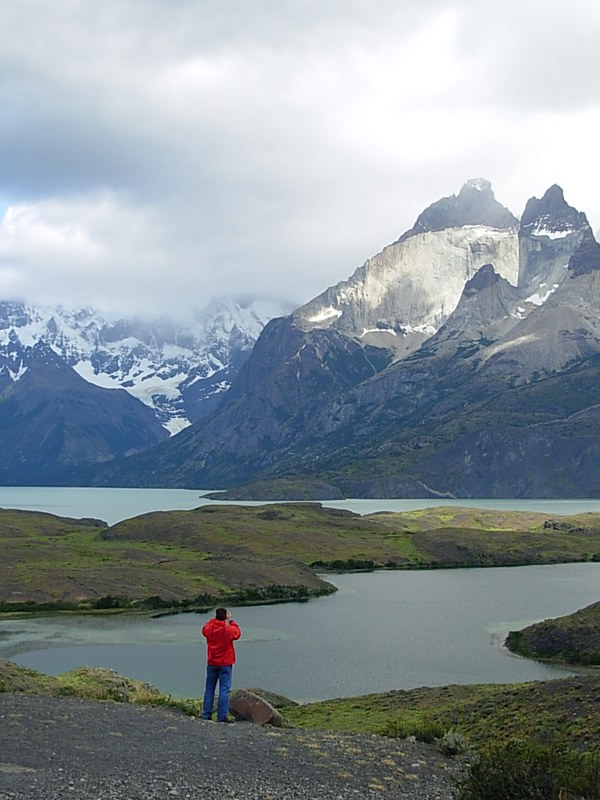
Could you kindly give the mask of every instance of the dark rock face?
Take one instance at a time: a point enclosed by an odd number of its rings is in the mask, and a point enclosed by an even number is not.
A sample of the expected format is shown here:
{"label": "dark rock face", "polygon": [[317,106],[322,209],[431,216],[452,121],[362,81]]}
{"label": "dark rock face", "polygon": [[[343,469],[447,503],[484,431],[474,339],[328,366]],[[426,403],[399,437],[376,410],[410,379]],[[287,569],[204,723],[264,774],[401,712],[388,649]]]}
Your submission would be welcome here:
{"label": "dark rock face", "polygon": [[541,200],[533,198],[528,201],[521,222],[519,233],[519,286],[526,288],[533,285],[561,283],[565,276],[565,270],[571,258],[578,250],[582,242],[588,235],[593,235],[585,215],[567,204],[564,198],[562,189],[554,184],[544,195]]}
{"label": "dark rock face", "polygon": [[496,200],[489,181],[480,179],[467,182],[461,189],[459,194],[444,198],[429,206],[418,218],[413,228],[401,237],[403,238],[423,232],[441,230],[451,227],[461,227],[467,225],[487,225],[497,228],[518,227],[519,220]]}
{"label": "dark rock face", "polygon": [[586,229],[578,249],[570,258],[568,268],[570,272],[573,276],[579,276],[596,270],[600,270],[600,244],[597,243],[590,229]]}
{"label": "dark rock face", "polygon": [[23,373],[19,379],[5,381],[0,397],[0,484],[40,485],[67,482],[78,484],[84,473],[85,468],[147,449],[167,438],[168,434],[159,424],[151,410],[122,390],[103,389],[87,383],[60,359],[51,348],[40,342],[30,348],[17,347],[9,356],[12,369]]}
{"label": "dark rock face", "polygon": [[541,199],[531,198],[527,203],[521,219],[521,229],[523,230],[543,223],[545,228],[550,231],[562,231],[568,229],[578,229],[584,227],[587,223],[586,215],[565,203],[563,189],[555,184],[548,189]]}

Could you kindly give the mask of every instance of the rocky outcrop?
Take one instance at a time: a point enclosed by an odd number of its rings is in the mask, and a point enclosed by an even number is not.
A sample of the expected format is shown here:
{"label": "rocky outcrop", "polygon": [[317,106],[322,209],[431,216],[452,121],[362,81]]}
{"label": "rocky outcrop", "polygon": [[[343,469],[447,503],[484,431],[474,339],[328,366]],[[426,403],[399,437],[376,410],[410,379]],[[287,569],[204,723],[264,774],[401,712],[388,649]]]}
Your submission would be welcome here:
{"label": "rocky outcrop", "polygon": [[403,235],[402,239],[428,231],[436,231],[448,228],[481,225],[500,229],[518,227],[519,221],[510,211],[499,203],[496,199],[490,182],[484,179],[471,179],[465,183],[458,194],[443,198],[430,206],[421,213],[412,229]]}
{"label": "rocky outcrop", "polygon": [[242,689],[231,692],[230,699],[230,711],[239,721],[248,721],[261,726],[268,724],[277,727],[281,727],[283,723],[283,719],[280,713],[266,700],[256,694],[246,690]]}
{"label": "rocky outcrop", "polygon": [[592,233],[585,215],[567,204],[561,188],[555,185],[548,189],[540,201],[535,197],[528,201],[522,217],[519,232],[519,269],[518,284],[526,294],[536,294],[542,297],[562,283],[567,276],[567,269],[570,259],[578,250],[584,238]]}

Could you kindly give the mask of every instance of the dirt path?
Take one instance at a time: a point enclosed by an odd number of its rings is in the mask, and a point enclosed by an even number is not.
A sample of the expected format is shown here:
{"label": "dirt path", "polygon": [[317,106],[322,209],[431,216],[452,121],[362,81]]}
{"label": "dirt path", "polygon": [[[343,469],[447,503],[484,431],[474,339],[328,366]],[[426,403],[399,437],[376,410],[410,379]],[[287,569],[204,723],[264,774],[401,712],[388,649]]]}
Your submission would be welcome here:
{"label": "dirt path", "polygon": [[383,738],[254,726],[248,723],[222,724],[190,718],[172,711],[133,705],[15,694],[0,694],[0,800],[154,800],[159,798],[260,800],[368,798],[419,798],[433,800],[452,797],[453,776],[461,769],[459,763],[424,745]]}

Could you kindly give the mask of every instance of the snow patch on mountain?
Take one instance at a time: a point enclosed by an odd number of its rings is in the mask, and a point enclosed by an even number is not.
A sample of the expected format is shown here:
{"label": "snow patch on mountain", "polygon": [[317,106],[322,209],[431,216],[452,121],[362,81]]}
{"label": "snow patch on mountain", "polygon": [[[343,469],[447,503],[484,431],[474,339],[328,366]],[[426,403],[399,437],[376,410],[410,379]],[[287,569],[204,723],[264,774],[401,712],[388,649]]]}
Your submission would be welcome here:
{"label": "snow patch on mountain", "polygon": [[545,223],[540,220],[538,225],[530,231],[530,235],[540,237],[545,237],[551,239],[558,239],[567,237],[574,232],[573,227],[568,227],[560,230],[556,230],[546,227]]}
{"label": "snow patch on mountain", "polygon": [[485,192],[489,191],[491,184],[487,179],[481,178],[475,178],[467,180],[465,185],[477,191],[481,192]]}
{"label": "snow patch on mountain", "polygon": [[525,299],[525,302],[529,302],[535,305],[539,306],[543,305],[546,301],[556,290],[560,285],[556,283],[552,285],[552,287],[548,288],[545,283],[541,283],[539,288],[544,291],[541,294],[539,291],[534,293]]}
{"label": "snow patch on mountain", "polygon": [[389,334],[393,336],[397,336],[399,334],[394,329],[388,328],[373,328],[369,329],[364,329],[359,338],[363,338],[371,333],[385,333]]}
{"label": "snow patch on mountain", "polygon": [[7,371],[10,378],[14,383],[18,381],[25,375],[28,370],[28,367],[22,363],[17,363],[15,371],[9,366],[7,367]]}
{"label": "snow patch on mountain", "polygon": [[341,316],[342,312],[338,309],[329,306],[328,308],[325,308],[315,315],[308,320],[309,322],[317,324],[337,319]]}
{"label": "snow patch on mountain", "polygon": [[187,321],[127,319],[109,318],[92,308],[70,309],[63,307],[34,307],[19,303],[0,302],[0,369],[7,367],[12,380],[18,380],[27,369],[27,352],[38,342],[43,341],[85,380],[102,388],[123,389],[154,410],[157,417],[171,434],[179,432],[202,414],[201,405],[226,391],[265,325],[272,317],[289,314],[293,306],[284,302],[251,299],[237,300],[219,298],[211,301],[206,308]]}

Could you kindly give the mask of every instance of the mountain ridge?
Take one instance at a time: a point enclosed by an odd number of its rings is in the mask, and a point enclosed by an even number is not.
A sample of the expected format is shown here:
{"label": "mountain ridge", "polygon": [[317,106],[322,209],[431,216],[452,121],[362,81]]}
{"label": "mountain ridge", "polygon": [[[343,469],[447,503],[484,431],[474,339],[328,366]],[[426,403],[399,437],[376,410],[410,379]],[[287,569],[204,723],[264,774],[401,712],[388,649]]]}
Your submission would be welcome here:
{"label": "mountain ridge", "polygon": [[18,343],[31,346],[40,341],[46,342],[62,360],[88,382],[102,388],[123,389],[154,410],[156,417],[171,435],[211,412],[228,388],[268,320],[291,310],[291,306],[280,301],[269,301],[250,298],[243,299],[213,298],[206,308],[187,321],[175,322],[167,317],[151,320],[118,317],[110,318],[93,308],[40,307],[18,302],[0,302],[0,375],[16,381],[28,364],[14,361]]}
{"label": "mountain ridge", "polygon": [[[341,323],[347,307],[354,313],[359,304],[350,305],[348,287],[363,287],[372,271],[372,259],[346,280],[264,331],[220,410],[156,451],[176,482],[218,489],[256,481],[318,479],[344,496],[474,496],[523,496],[535,491],[539,496],[600,494],[600,478],[586,460],[588,474],[566,480],[551,462],[537,457],[545,445],[556,455],[562,450],[569,469],[577,475],[576,448],[560,433],[569,425],[580,434],[584,424],[593,429],[585,441],[578,439],[581,454],[596,452],[596,432],[590,384],[595,384],[600,340],[596,261],[597,245],[585,216],[567,205],[560,187],[553,187],[538,201],[528,203],[525,224],[493,232],[493,250],[507,279],[486,256],[491,250],[481,247],[480,228],[469,226],[414,233],[398,242],[420,243],[425,268],[413,265],[413,274],[428,274],[430,249],[421,246],[431,236],[439,243],[464,236],[460,259],[444,266],[460,274],[461,290],[456,303],[424,336],[419,346],[402,350],[396,346],[373,348],[380,360],[371,360],[354,315],[351,335]],[[406,306],[399,304],[388,337],[411,335],[402,325]],[[568,389],[572,396],[551,408],[537,389],[546,384],[557,397]],[[317,320],[309,316],[328,302],[335,313]],[[511,242],[510,258],[498,243],[508,236]],[[512,462],[523,465],[523,480],[511,466]],[[424,308],[413,303],[417,319]],[[474,252],[483,262],[474,269]]]}
{"label": "mountain ridge", "polygon": [[61,306],[47,308],[14,302],[0,302],[0,484],[84,485],[96,465],[149,449],[216,408],[271,314],[283,311],[286,307],[279,303],[249,298],[237,301],[217,297],[191,321],[176,323],[166,318],[155,320],[108,318],[92,308],[68,309]]}
{"label": "mountain ridge", "polygon": [[418,225],[355,270],[353,274],[297,309],[267,322],[231,385],[211,412],[149,451],[94,466],[77,478],[95,485],[171,486],[216,489],[235,487],[239,498],[249,483],[248,496],[280,500],[306,496],[305,485],[324,499],[328,496],[401,497],[503,497],[600,496],[600,466],[596,466],[600,428],[596,399],[600,383],[600,250],[585,215],[567,204],[562,189],[555,185],[527,203],[520,221],[497,201],[487,180],[468,181],[458,194],[434,203],[417,218]]}

